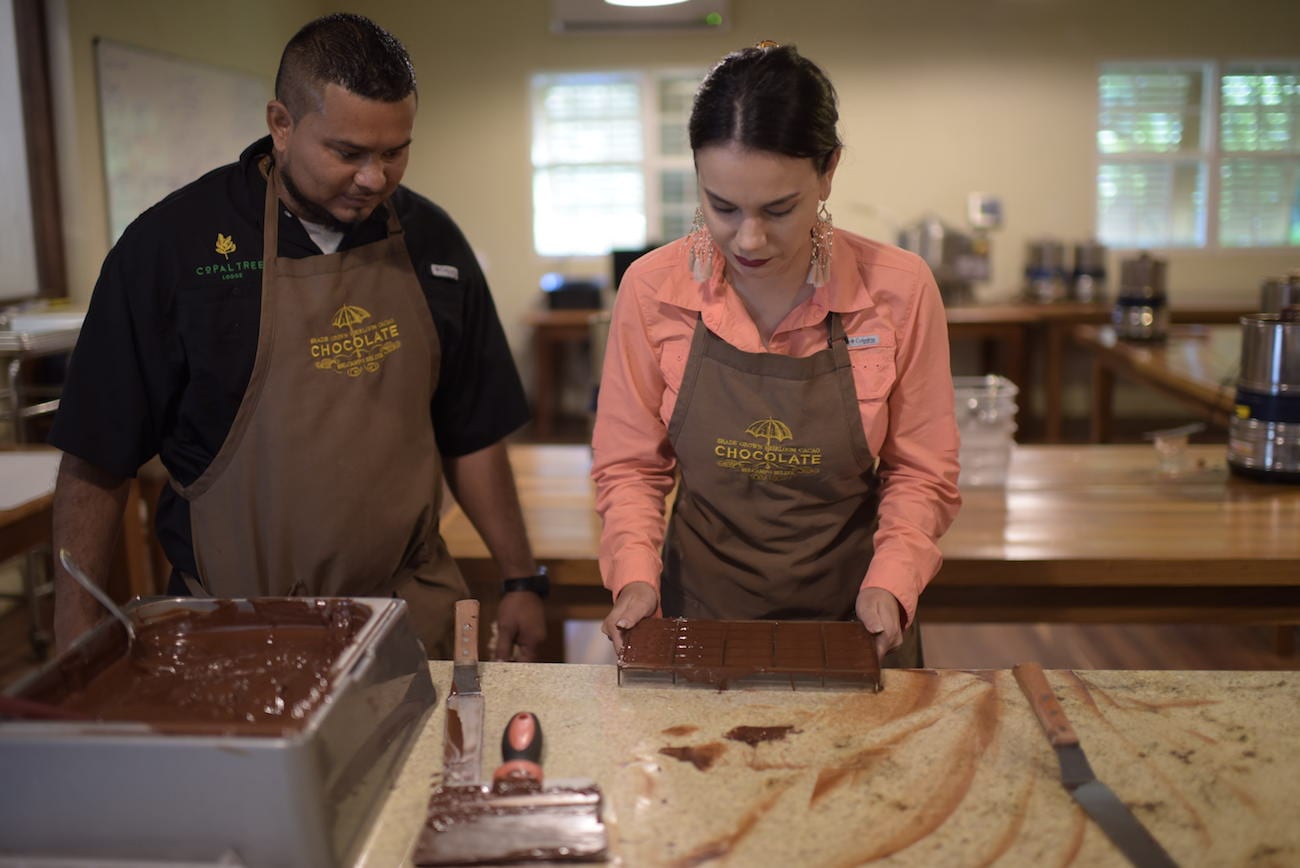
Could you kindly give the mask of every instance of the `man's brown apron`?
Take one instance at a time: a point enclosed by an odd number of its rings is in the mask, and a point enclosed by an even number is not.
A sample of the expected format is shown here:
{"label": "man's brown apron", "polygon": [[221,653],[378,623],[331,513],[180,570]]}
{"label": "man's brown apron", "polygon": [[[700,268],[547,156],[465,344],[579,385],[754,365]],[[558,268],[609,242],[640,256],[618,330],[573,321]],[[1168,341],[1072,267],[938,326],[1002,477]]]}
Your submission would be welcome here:
{"label": "man's brown apron", "polygon": [[[661,595],[664,616],[722,619],[853,619],[859,586],[873,554],[880,484],[862,424],[845,334],[838,314],[828,314],[830,347],[806,358],[744,352],[724,342],[698,320],[668,434],[680,467],[680,484],[665,542]],[[904,634],[904,644],[886,657],[885,665],[921,666],[919,633],[912,624]]]}
{"label": "man's brown apron", "polygon": [[[450,624],[451,601],[469,594],[438,533],[443,477],[429,409],[440,367],[440,343],[391,204],[385,240],[332,254],[293,259],[278,257],[278,202],[276,172],[269,171],[264,216],[264,262],[259,339],[253,371],[231,429],[211,465],[188,487],[173,485],[189,502],[194,553],[203,592],[220,597],[299,595],[326,596],[387,596],[399,589],[409,602],[429,652],[444,625],[428,623],[441,613]],[[422,597],[425,589],[439,594],[436,602]]]}

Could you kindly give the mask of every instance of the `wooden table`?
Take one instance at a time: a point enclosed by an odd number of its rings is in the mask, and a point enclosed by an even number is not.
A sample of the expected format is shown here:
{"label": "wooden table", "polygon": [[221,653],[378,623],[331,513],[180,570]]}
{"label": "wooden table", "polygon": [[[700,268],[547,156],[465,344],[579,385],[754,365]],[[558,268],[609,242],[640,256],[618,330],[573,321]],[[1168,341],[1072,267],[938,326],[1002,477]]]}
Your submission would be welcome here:
{"label": "wooden table", "polygon": [[28,608],[30,641],[38,656],[43,654],[52,639],[44,629],[44,621],[40,611],[40,602],[51,591],[36,550],[49,546],[51,540],[54,484],[61,452],[49,449],[21,449],[17,450],[0,450],[0,561],[23,557],[21,591],[12,597],[21,599]]}
{"label": "wooden table", "polygon": [[1186,405],[1200,418],[1225,429],[1234,411],[1236,378],[1240,367],[1241,325],[1173,325],[1164,342],[1132,342],[1119,339],[1113,327],[1080,325],[1071,330],[1072,340],[1091,354],[1093,360],[1092,391],[1091,442],[1104,443],[1109,439],[1113,413],[1113,402],[1116,377],[1121,377],[1156,389]]}
{"label": "wooden table", "polygon": [[[986,373],[1002,372],[1020,387],[1023,409],[1035,384],[1036,375],[1040,370],[1044,401],[1044,442],[1059,443],[1062,437],[1065,352],[1073,330],[1079,325],[1099,325],[1111,322],[1112,304],[1063,302],[1059,303],[1022,303],[949,307],[947,314],[950,337],[974,337],[983,339],[986,345],[984,364]],[[1240,317],[1254,310],[1250,305],[1201,304],[1176,306],[1170,310],[1171,321],[1180,324],[1237,324]],[[1006,355],[1002,370],[996,367],[987,345],[996,341]]]}
{"label": "wooden table", "polygon": [[[922,597],[921,616],[933,622],[1183,622],[1291,625],[1300,621],[1300,488],[1245,480],[1227,473],[1224,446],[1189,446],[1187,473],[1170,479],[1158,475],[1156,454],[1152,446],[1020,446],[1015,447],[1006,487],[965,488],[963,510],[941,543],[945,565]],[[600,522],[595,513],[588,447],[516,445],[509,449],[535,557],[550,568],[553,590],[548,604],[552,636],[561,636],[563,619],[600,619],[608,612],[610,597],[601,584],[597,559]],[[457,507],[444,516],[442,534],[476,595],[484,602],[488,622],[500,579],[483,543]]]}
{"label": "wooden table", "polygon": [[[43,654],[50,642],[41,613],[41,602],[51,591],[42,550],[47,550],[52,542],[54,494],[58,468],[63,452],[43,446],[20,446],[15,448],[0,448],[0,561],[24,555],[23,588],[19,596],[28,608],[32,646],[39,656]],[[141,496],[138,480],[131,480],[123,515],[120,549],[114,564],[109,567],[108,592],[120,601],[133,597],[157,593],[150,567],[147,541],[153,534],[144,527],[141,512]]]}
{"label": "wooden table", "polygon": [[[915,670],[886,672],[883,693],[815,691],[618,687],[613,666],[486,663],[481,666],[485,704],[484,775],[496,766],[498,735],[511,713],[526,709],[537,713],[545,733],[547,776],[592,778],[601,788],[611,862],[628,866],[950,866],[1120,866],[1128,863],[1063,789],[1055,755],[1010,671]],[[1053,671],[1046,673],[1095,771],[1181,866],[1296,865],[1300,860],[1300,825],[1294,821],[1300,786],[1299,672],[1175,672]],[[445,707],[440,701],[422,729],[361,848],[357,868],[408,865],[442,761]],[[434,661],[429,668],[441,700],[451,684],[451,663]],[[733,729],[766,726],[774,737],[750,747]]]}

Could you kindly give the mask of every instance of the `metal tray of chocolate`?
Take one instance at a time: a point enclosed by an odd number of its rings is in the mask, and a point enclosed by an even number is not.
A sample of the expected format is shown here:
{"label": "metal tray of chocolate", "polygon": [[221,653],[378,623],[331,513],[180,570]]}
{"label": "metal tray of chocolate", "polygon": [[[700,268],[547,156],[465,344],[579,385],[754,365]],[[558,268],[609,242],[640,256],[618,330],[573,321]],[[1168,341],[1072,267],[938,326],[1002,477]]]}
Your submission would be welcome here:
{"label": "metal tray of chocolate", "polygon": [[872,639],[860,622],[794,621],[734,621],[648,618],[639,622],[624,635],[624,646],[618,658],[618,679],[621,686],[672,685],[713,687],[762,687],[796,689],[863,689],[878,692],[881,688],[880,666]]}
{"label": "metal tray of chocolate", "polygon": [[5,695],[69,715],[63,720],[0,720],[0,766],[10,789],[0,819],[0,864],[70,860],[338,867],[352,862],[379,805],[436,697],[424,652],[411,626],[404,601],[384,598],[222,600],[155,597],[127,604],[138,635],[129,645],[124,627],[112,618],[102,622],[59,657],[7,690]]}

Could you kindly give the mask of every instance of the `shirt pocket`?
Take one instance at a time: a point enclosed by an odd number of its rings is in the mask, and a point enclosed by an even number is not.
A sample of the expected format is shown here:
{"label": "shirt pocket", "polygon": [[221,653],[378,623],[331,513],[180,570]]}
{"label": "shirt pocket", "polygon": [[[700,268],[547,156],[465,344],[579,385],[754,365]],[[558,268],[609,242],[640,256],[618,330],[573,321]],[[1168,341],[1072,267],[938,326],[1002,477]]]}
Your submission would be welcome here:
{"label": "shirt pocket", "polygon": [[675,396],[680,390],[690,351],[692,340],[690,335],[670,337],[659,345],[659,365],[667,390]]}
{"label": "shirt pocket", "polygon": [[892,390],[896,382],[895,343],[892,335],[881,335],[878,343],[870,346],[853,348],[848,350],[858,402],[883,402]]}

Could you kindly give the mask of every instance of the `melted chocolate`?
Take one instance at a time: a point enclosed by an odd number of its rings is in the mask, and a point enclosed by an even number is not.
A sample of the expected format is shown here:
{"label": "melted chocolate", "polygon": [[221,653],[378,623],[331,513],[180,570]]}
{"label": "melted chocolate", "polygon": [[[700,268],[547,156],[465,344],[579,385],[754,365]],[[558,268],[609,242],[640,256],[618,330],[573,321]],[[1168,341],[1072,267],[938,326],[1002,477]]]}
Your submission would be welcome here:
{"label": "melted chocolate", "polygon": [[214,609],[175,609],[152,623],[138,625],[135,645],[110,661],[82,661],[81,672],[65,671],[60,685],[41,699],[101,721],[144,722],[161,731],[196,733],[275,734],[303,729],[311,713],[330,692],[334,663],[372,613],[367,606],[348,600],[278,600],[252,600],[250,608],[219,600]]}
{"label": "melted chocolate", "polygon": [[667,679],[706,684],[723,689],[735,680],[788,683],[792,686],[863,686],[879,690],[880,668],[872,639],[860,622],[774,621],[737,621],[644,619],[626,633],[618,662],[620,684],[625,676]]}
{"label": "melted chocolate", "polygon": [[742,742],[754,748],[761,742],[782,740],[792,732],[799,732],[792,726],[786,725],[784,726],[737,726],[726,733],[724,737],[730,740]]}

